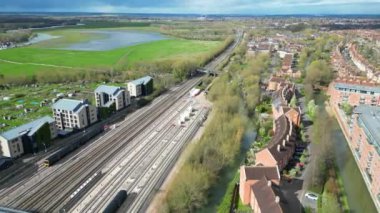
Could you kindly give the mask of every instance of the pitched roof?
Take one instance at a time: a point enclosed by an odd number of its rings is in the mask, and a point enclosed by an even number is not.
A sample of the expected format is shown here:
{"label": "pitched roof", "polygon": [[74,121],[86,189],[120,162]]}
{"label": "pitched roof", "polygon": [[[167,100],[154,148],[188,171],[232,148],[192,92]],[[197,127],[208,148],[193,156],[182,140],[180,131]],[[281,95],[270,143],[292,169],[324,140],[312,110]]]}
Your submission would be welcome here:
{"label": "pitched roof", "polygon": [[33,135],[42,125],[46,123],[50,123],[54,122],[54,119],[52,117],[48,116],[45,116],[31,122],[17,127],[0,134],[1,136],[8,140],[11,140],[26,134],[31,135]]}
{"label": "pitched roof", "polygon": [[82,106],[89,103],[85,100],[81,100],[67,99],[61,99],[57,101],[57,102],[53,104],[52,108],[54,109],[58,109],[70,111],[76,111]]}
{"label": "pitched roof", "polygon": [[96,94],[97,93],[106,93],[111,95],[115,95],[121,90],[123,89],[121,87],[111,86],[105,85],[101,85],[99,86],[95,89]]}
{"label": "pitched roof", "polygon": [[264,213],[281,213],[283,212],[279,203],[280,202],[276,202],[276,196],[271,186],[268,185],[268,181],[269,180],[264,177],[252,185],[251,189],[252,191],[255,196],[256,200],[261,212]]}
{"label": "pitched roof", "polygon": [[[277,162],[283,159],[284,155],[287,155],[287,152],[291,149],[292,149],[293,144],[286,143],[288,145],[284,147],[282,144],[283,140],[285,139],[288,134],[290,130],[290,122],[286,116],[287,115],[283,114],[275,121],[276,129],[275,133],[270,142],[269,141],[268,149]],[[278,145],[280,145],[280,151],[278,151]]]}
{"label": "pitched roof", "polygon": [[265,177],[270,180],[279,180],[280,178],[280,174],[277,166],[269,166],[271,167],[265,166],[244,166],[244,170],[245,174],[247,180],[258,180],[262,178],[263,177]]}
{"label": "pitched roof", "polygon": [[130,82],[128,83],[132,83],[136,85],[142,84],[146,84],[150,81],[154,79],[153,78],[149,76],[145,76],[145,77],[140,78]]}

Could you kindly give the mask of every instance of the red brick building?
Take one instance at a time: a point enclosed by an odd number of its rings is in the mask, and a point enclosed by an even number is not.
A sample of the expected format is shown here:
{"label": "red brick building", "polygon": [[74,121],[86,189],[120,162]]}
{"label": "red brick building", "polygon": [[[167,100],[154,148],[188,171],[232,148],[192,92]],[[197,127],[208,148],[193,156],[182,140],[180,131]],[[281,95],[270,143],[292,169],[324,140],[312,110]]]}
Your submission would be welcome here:
{"label": "red brick building", "polygon": [[337,79],[330,84],[328,91],[328,95],[330,95],[330,104],[339,106],[344,103],[348,103],[352,106],[357,106],[362,104],[373,105],[373,106],[380,105],[380,86],[370,82],[356,78],[351,78],[347,79]]}
{"label": "red brick building", "polygon": [[[243,204],[247,205],[251,203],[252,199],[252,192],[254,197],[258,194],[252,191],[252,187],[256,184],[260,182],[263,178],[266,180],[265,183],[269,188],[273,185],[271,184],[279,186],[280,182],[280,173],[277,166],[241,166],[240,169],[240,178],[239,193]],[[266,203],[260,203],[261,199],[257,200],[253,199],[257,203],[253,206],[257,206],[259,203],[262,205]],[[271,182],[269,186],[268,184],[269,180]]]}

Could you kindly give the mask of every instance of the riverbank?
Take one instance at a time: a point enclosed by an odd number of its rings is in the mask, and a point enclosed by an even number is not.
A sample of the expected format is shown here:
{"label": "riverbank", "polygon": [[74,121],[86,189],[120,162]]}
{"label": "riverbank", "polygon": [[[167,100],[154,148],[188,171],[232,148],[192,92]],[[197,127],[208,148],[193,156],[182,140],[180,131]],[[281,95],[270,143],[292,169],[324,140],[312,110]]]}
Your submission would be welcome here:
{"label": "riverbank", "polygon": [[350,212],[379,212],[379,208],[374,204],[373,199],[377,199],[370,192],[363,178],[363,172],[359,169],[357,160],[353,154],[353,149],[348,142],[349,138],[345,130],[342,122],[337,115],[337,112],[329,106],[325,109],[329,114],[335,118],[334,126],[337,127],[333,134],[334,152],[337,166],[342,179],[343,184],[344,184],[348,202],[350,206]]}

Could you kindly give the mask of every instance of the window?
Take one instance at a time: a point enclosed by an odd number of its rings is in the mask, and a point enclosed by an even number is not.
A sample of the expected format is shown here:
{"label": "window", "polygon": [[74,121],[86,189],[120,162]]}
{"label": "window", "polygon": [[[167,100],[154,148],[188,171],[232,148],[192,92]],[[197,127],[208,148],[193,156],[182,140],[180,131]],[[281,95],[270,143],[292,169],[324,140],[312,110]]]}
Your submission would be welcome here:
{"label": "window", "polygon": [[17,142],[16,146],[17,144],[17,148],[18,152],[21,152],[20,146]]}

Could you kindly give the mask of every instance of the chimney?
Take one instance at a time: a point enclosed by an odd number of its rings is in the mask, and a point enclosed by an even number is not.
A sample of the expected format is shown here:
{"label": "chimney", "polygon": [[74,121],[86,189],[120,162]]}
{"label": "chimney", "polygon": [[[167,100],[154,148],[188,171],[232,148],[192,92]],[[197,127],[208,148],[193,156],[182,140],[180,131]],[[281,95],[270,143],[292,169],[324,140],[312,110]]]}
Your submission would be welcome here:
{"label": "chimney", "polygon": [[279,143],[277,146],[277,151],[280,152],[281,150],[281,145]]}
{"label": "chimney", "polygon": [[290,141],[290,136],[288,134],[286,137],[287,142],[288,141]]}
{"label": "chimney", "polygon": [[277,204],[281,201],[280,200],[279,196],[277,196],[275,197],[275,201]]}
{"label": "chimney", "polygon": [[267,187],[271,187],[272,183],[271,181],[268,181],[267,185],[269,186]]}
{"label": "chimney", "polygon": [[291,122],[290,123],[289,135],[292,135],[292,130],[293,126]]}
{"label": "chimney", "polygon": [[284,148],[286,145],[286,141],[287,140],[283,139],[283,144]]}

